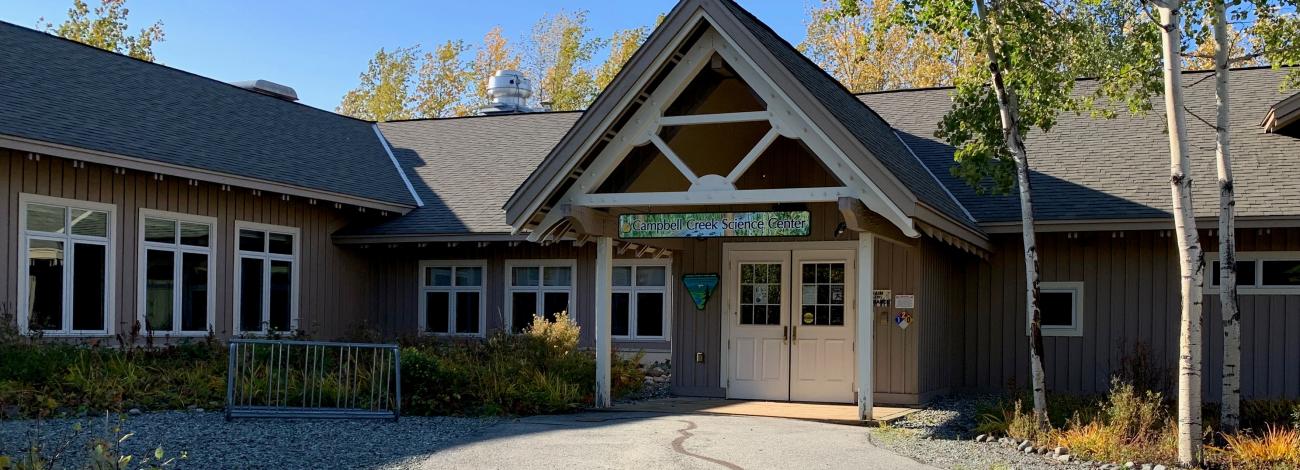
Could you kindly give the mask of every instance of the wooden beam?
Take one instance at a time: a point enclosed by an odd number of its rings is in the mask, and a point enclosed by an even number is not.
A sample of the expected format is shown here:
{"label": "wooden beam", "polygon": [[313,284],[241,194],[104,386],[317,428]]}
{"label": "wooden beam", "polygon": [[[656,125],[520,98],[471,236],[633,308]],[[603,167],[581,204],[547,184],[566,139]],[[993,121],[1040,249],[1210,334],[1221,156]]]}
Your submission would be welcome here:
{"label": "wooden beam", "polygon": [[617,221],[612,215],[606,212],[586,207],[571,205],[565,205],[558,209],[562,211],[574,230],[583,235],[596,236],[607,236],[614,237],[617,233]]}
{"label": "wooden beam", "polygon": [[595,317],[594,321],[596,354],[596,385],[595,408],[607,408],[612,406],[611,393],[612,333],[612,262],[613,258],[612,247],[613,241],[611,237],[602,236],[596,238],[595,283]]}
{"label": "wooden beam", "polygon": [[659,120],[660,125],[665,126],[673,126],[709,124],[765,121],[771,119],[771,113],[768,111],[755,111],[753,112],[742,112],[673,116],[662,116]]}
{"label": "wooden beam", "polygon": [[755,190],[668,192],[623,193],[609,194],[586,194],[574,196],[573,203],[577,206],[596,207],[646,206],[701,205],[818,202],[834,202],[843,197],[852,196],[852,191],[844,187],[817,187],[812,188],[763,189]]}
{"label": "wooden beam", "polygon": [[651,133],[650,140],[660,151],[689,182],[693,184],[698,182],[699,178],[661,138],[656,134]]}
{"label": "wooden beam", "polygon": [[867,421],[873,419],[874,396],[873,368],[874,338],[874,297],[875,237],[869,232],[859,233],[857,268],[856,271],[856,340],[855,344],[858,403],[858,415],[860,420]]}
{"label": "wooden beam", "polygon": [[731,171],[727,176],[728,181],[734,184],[764,151],[766,151],[779,135],[776,128],[768,129],[768,131]]}

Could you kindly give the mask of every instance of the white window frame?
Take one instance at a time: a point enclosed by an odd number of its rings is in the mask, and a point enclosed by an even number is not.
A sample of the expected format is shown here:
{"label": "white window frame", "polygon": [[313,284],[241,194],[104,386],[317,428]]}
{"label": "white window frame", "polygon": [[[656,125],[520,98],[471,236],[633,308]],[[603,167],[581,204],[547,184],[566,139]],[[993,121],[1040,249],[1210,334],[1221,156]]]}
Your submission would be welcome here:
{"label": "white window frame", "polygon": [[[147,281],[147,250],[172,252],[174,256],[173,269],[173,328],[169,330],[154,330],[153,334],[162,336],[195,337],[207,336],[207,331],[182,331],[180,323],[182,292],[180,288],[183,266],[183,254],[203,254],[208,256],[207,303],[206,330],[215,330],[215,323],[218,231],[219,227],[217,218],[204,216],[151,209],[141,208],[138,221],[137,286],[137,319],[143,330],[147,329],[146,301]],[[177,223],[177,242],[171,244],[145,241],[145,218],[173,221]],[[207,225],[209,229],[209,242],[207,247],[185,245],[179,244],[179,226],[181,222]]]}
{"label": "white window frame", "polygon": [[[632,267],[630,286],[613,286],[613,293],[625,293],[629,295],[628,318],[628,329],[629,335],[614,335],[613,338],[620,340],[650,340],[659,341],[668,340],[671,326],[672,298],[672,277],[671,259],[615,259],[612,263],[614,267]],[[636,297],[637,293],[659,293],[663,294],[662,330],[663,334],[651,336],[639,335],[636,329],[638,315]],[[663,286],[636,286],[636,270],[641,267],[663,267],[665,271],[665,281]]]}
{"label": "white window frame", "polygon": [[[1045,337],[1083,337],[1083,320],[1085,289],[1084,282],[1075,281],[1065,282],[1052,282],[1040,281],[1040,293],[1071,293],[1074,297],[1072,316],[1072,325],[1066,327],[1041,325],[1041,334]],[[1026,335],[1029,335],[1032,322],[1031,315],[1027,308],[1025,316]]]}
{"label": "white window frame", "polygon": [[[514,332],[513,317],[513,296],[515,292],[532,292],[537,293],[537,307],[540,312],[544,303],[544,294],[550,292],[568,292],[568,306],[567,310],[571,319],[576,323],[578,317],[575,310],[576,304],[576,286],[578,282],[578,273],[575,259],[512,259],[505,261],[504,278],[504,292],[505,328],[507,332]],[[539,280],[537,286],[513,286],[513,273],[514,267],[569,267],[572,278],[568,286],[545,286],[545,276],[544,269],[539,271]]]}
{"label": "white window frame", "polygon": [[[233,284],[233,302],[232,331],[237,335],[264,335],[269,333],[270,285],[270,269],[271,261],[291,261],[290,332],[298,330],[299,324],[299,308],[301,257],[301,232],[300,228],[242,221],[236,220],[232,239],[234,271]],[[242,258],[253,258],[263,260],[262,329],[254,331],[245,331],[240,328],[241,312]],[[244,251],[239,248],[240,230],[248,230],[293,235],[293,255],[288,255]]]}
{"label": "white window frame", "polygon": [[[487,329],[486,320],[486,315],[488,271],[486,260],[425,260],[420,262],[417,278],[419,295],[418,302],[418,330],[420,335],[479,337],[485,337]],[[428,331],[427,318],[427,292],[445,292],[449,294],[449,325],[456,332],[456,292],[475,292],[479,294],[479,306],[478,319],[479,331],[475,333],[447,332],[434,332]],[[432,267],[449,267],[453,269],[451,286],[432,286],[425,284],[425,271]],[[480,286],[461,286],[455,285],[455,268],[474,267],[481,269]]]}
{"label": "white window frame", "polygon": [[[29,244],[32,239],[64,242],[64,259],[62,300],[63,328],[59,330],[40,330],[43,336],[54,337],[110,336],[115,333],[116,273],[116,253],[120,243],[117,236],[117,205],[111,204],[25,193],[19,193],[18,231],[18,253],[17,274],[18,284],[17,321],[20,332],[28,334],[29,317]],[[104,298],[104,330],[72,330],[72,309],[74,296],[70,289],[76,261],[72,255],[74,243],[103,245],[106,249]],[[27,207],[32,204],[62,207],[69,210],[65,213],[65,233],[60,235],[43,232],[27,231]],[[105,237],[100,237],[71,234],[71,208],[107,212],[108,218]]]}
{"label": "white window frame", "polygon": [[[1300,251],[1243,251],[1236,254],[1236,261],[1250,261],[1254,262],[1256,284],[1252,286],[1238,286],[1238,295],[1300,295],[1300,286],[1268,285],[1263,284],[1263,262],[1270,261],[1300,261]],[[1217,273],[1213,272],[1214,263],[1220,260],[1219,252],[1208,252],[1206,256],[1206,265],[1205,294],[1219,294],[1219,285],[1214,283]]]}

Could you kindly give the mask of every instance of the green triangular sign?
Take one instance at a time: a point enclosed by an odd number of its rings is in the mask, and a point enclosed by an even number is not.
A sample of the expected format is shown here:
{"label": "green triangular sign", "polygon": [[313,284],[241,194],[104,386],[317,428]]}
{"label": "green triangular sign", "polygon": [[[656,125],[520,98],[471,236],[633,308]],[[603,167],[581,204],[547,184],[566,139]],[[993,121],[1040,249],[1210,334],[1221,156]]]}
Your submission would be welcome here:
{"label": "green triangular sign", "polygon": [[719,276],[716,274],[688,274],[683,276],[683,282],[698,310],[703,310],[706,304],[719,282]]}

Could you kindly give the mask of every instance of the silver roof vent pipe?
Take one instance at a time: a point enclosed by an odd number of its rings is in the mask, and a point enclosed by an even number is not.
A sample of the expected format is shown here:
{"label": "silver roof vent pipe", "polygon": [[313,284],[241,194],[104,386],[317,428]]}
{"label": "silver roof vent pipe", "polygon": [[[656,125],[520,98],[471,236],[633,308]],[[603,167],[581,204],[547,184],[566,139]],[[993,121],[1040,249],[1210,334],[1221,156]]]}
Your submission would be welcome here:
{"label": "silver roof vent pipe", "polygon": [[298,97],[295,90],[291,87],[266,80],[256,80],[232,82],[231,84],[237,87],[289,101],[298,101]]}
{"label": "silver roof vent pipe", "polygon": [[480,110],[480,114],[485,115],[524,113],[535,111],[527,106],[527,102],[532,93],[530,81],[524,77],[522,73],[512,70],[499,70],[492,77],[488,78],[487,87],[488,94],[491,99],[491,104]]}

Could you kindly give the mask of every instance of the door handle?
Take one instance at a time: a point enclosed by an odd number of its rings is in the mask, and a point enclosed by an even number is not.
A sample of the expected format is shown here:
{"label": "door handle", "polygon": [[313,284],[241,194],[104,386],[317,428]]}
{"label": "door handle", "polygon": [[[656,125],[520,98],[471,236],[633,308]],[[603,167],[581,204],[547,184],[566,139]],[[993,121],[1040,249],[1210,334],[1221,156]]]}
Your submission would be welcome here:
{"label": "door handle", "polygon": [[793,344],[797,344],[797,325],[791,327],[792,329],[791,341]]}
{"label": "door handle", "polygon": [[787,344],[789,339],[789,326],[783,326],[783,339],[782,337],[783,344]]}

